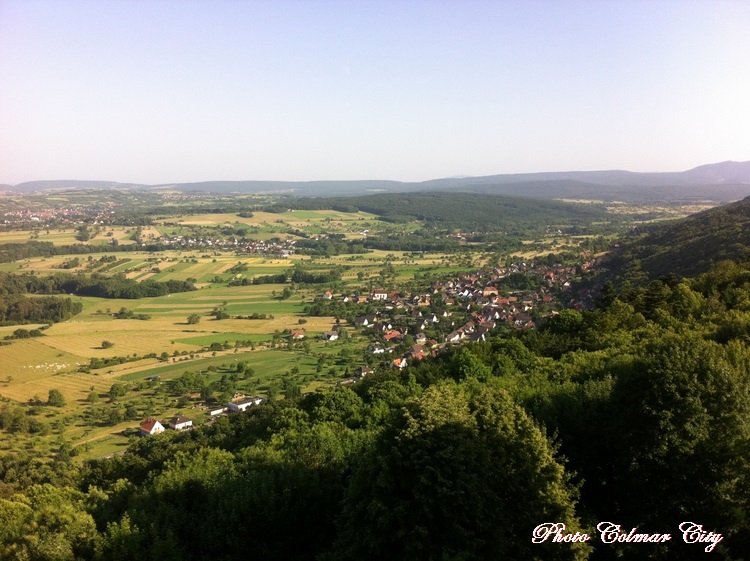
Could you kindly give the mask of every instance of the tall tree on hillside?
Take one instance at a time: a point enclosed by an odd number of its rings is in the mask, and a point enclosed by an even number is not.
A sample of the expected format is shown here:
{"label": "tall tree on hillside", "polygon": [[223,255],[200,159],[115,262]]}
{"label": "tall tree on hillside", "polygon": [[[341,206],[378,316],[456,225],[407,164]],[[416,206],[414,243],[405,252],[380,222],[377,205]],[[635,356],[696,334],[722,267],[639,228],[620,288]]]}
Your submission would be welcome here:
{"label": "tall tree on hillside", "polygon": [[543,521],[564,521],[573,532],[580,528],[575,517],[573,495],[562,466],[555,460],[549,441],[520,407],[505,392],[471,381],[462,385],[444,384],[432,387],[407,407],[401,426],[383,435],[370,453],[364,455],[355,471],[344,503],[334,557],[338,559],[378,560],[449,559],[475,560],[496,559],[585,559],[589,553],[587,544],[532,544],[531,531]]}
{"label": "tall tree on hillside", "polygon": [[57,389],[50,389],[48,395],[48,402],[47,400],[48,405],[58,407],[64,407],[66,403],[65,399],[62,393]]}
{"label": "tall tree on hillside", "polygon": [[675,527],[688,516],[701,516],[702,522],[729,537],[744,535],[744,545],[736,545],[735,553],[750,551],[750,430],[750,349],[737,342],[725,347],[692,335],[671,335],[660,340],[649,342],[639,360],[619,377],[612,391],[611,419],[619,435],[611,500],[617,505],[624,520],[660,528],[666,523]]}

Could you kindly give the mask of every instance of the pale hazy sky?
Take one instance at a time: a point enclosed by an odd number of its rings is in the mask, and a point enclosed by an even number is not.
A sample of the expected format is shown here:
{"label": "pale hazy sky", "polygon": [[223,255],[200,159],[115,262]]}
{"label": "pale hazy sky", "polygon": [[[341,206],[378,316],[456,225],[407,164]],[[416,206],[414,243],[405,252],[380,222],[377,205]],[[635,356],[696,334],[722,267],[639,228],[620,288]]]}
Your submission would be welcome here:
{"label": "pale hazy sky", "polygon": [[567,170],[626,169],[634,171],[676,171],[723,160],[750,160],[750,0],[493,1],[441,0],[316,1],[0,0],[0,182],[13,184],[37,179],[99,179],[150,184],[207,180],[428,179],[447,176]]}

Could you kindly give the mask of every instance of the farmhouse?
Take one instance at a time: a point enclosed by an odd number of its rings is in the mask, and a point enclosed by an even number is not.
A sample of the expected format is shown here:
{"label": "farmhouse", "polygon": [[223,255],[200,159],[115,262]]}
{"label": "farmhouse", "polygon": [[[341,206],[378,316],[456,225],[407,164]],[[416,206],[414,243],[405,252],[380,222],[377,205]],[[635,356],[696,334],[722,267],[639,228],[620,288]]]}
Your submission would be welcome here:
{"label": "farmhouse", "polygon": [[241,412],[245,411],[248,407],[259,405],[263,402],[263,398],[256,396],[251,396],[235,401],[230,402],[226,405],[229,412]]}
{"label": "farmhouse", "polygon": [[168,425],[171,428],[175,430],[185,430],[189,428],[192,428],[193,422],[192,420],[182,415],[179,415],[169,420]]}
{"label": "farmhouse", "polygon": [[164,427],[159,421],[152,418],[148,418],[140,427],[140,436],[147,436],[161,433],[165,431]]}
{"label": "farmhouse", "polygon": [[293,340],[299,340],[304,338],[305,336],[305,330],[303,329],[295,329],[293,330],[292,331],[291,336]]}

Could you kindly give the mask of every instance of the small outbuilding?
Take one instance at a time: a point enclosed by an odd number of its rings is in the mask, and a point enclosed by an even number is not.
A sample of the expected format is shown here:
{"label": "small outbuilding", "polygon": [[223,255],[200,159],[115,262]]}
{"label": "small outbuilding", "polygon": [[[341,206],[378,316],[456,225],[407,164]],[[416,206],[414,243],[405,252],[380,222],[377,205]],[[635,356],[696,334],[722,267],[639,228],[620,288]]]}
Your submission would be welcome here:
{"label": "small outbuilding", "polygon": [[227,405],[227,410],[230,412],[242,412],[250,407],[259,405],[263,402],[263,398],[256,396],[251,396],[235,401],[229,402]]}

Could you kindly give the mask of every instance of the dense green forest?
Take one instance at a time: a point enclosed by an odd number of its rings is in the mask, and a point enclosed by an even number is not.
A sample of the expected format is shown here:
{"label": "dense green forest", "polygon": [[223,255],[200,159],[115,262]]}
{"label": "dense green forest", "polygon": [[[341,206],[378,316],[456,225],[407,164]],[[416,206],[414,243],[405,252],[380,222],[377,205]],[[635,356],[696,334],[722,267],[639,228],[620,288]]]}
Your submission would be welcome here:
{"label": "dense green forest", "polygon": [[692,276],[705,272],[714,264],[724,260],[747,261],[750,257],[750,196],[740,201],[705,211],[668,225],[653,226],[634,239],[623,242],[621,250],[613,256],[610,266],[617,275],[632,276],[641,271],[652,280],[671,273],[682,276]]}
{"label": "dense green forest", "polygon": [[[711,555],[724,561],[748,559],[750,540],[750,266],[728,261],[693,279],[668,278],[620,291],[607,284],[597,311],[565,310],[535,331],[505,331],[486,342],[454,348],[403,371],[380,370],[351,387],[327,388],[301,397],[297,393],[196,430],[133,440],[124,456],[88,462],[79,470],[64,442],[51,464],[32,459],[22,451],[1,459],[0,540],[3,559],[179,560],[256,558],[286,560],[404,559],[455,560],[518,559],[704,559],[706,544],[685,544],[678,526],[692,520],[723,536]],[[595,527],[600,520],[621,524],[623,532],[670,533],[667,543],[602,543]],[[565,522],[568,532],[587,532],[593,539],[583,543],[531,543],[532,529],[545,522]],[[15,412],[4,408],[0,417],[12,430]]]}
{"label": "dense green forest", "polygon": [[17,294],[12,295],[0,295],[0,324],[5,325],[32,323],[50,323],[64,321],[81,312],[83,305],[79,302],[74,302],[69,298],[48,297],[30,298]]}
{"label": "dense green forest", "polygon": [[431,227],[456,228],[464,230],[490,232],[505,231],[516,234],[532,231],[544,231],[545,227],[552,225],[577,225],[583,227],[597,221],[610,221],[617,218],[599,205],[566,203],[557,201],[518,197],[455,192],[451,193],[432,192],[428,193],[393,193],[362,196],[331,198],[303,198],[289,199],[265,210],[308,209],[331,209],[349,212],[363,211],[375,214],[387,221],[402,222],[413,220],[425,221]]}

